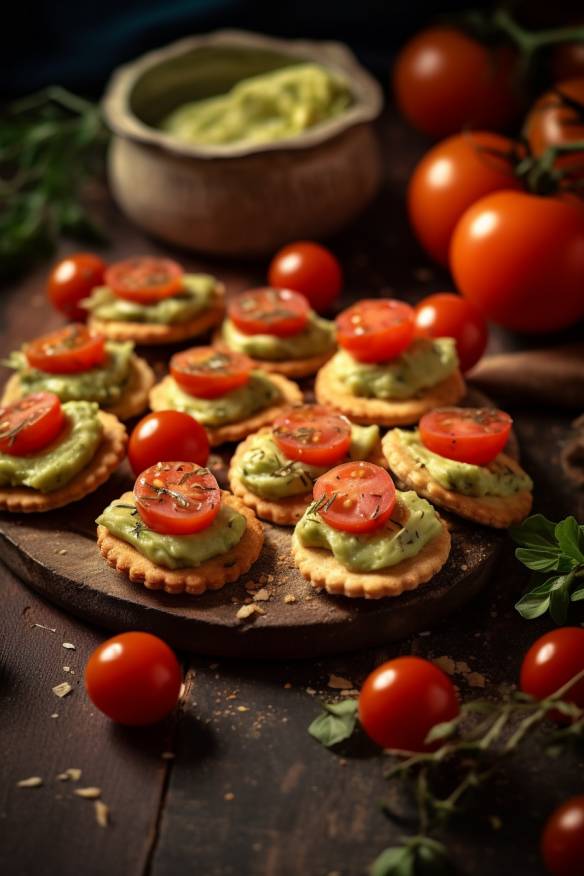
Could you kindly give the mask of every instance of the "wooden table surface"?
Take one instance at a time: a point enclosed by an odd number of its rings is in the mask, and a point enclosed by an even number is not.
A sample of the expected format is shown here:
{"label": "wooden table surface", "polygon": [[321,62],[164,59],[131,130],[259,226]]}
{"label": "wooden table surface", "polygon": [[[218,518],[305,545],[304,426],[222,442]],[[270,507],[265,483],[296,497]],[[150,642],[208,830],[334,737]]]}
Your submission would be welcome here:
{"label": "wooden table surface", "polygon": [[[306,662],[266,663],[183,657],[186,684],[178,712],[163,725],[142,731],[114,726],[91,706],[82,684],[83,669],[90,652],[107,636],[41,600],[4,568],[0,568],[3,608],[0,617],[0,748],[2,759],[0,797],[0,874],[57,876],[201,874],[205,876],[357,876],[383,848],[396,842],[403,831],[385,818],[378,804],[384,796],[407,808],[407,799],[399,785],[388,786],[382,776],[384,763],[372,747],[347,748],[345,759],[322,748],[305,731],[318,709],[318,698],[332,695],[327,683],[332,673],[347,677],[358,687],[370,669],[391,656],[414,653],[433,659],[446,656],[460,662],[453,678],[464,696],[499,696],[502,686],[514,683],[525,647],[551,625],[548,621],[526,622],[512,608],[527,579],[508,545],[488,590],[465,609],[428,633],[376,651]],[[496,784],[477,812],[453,824],[446,839],[461,872],[475,876],[543,875],[536,840],[545,815],[564,798],[582,790],[582,762],[573,754],[552,761],[533,745]],[[389,175],[381,196],[357,224],[332,243],[345,268],[349,295],[397,293],[413,300],[447,286],[447,279],[429,266],[409,235],[403,207],[404,179],[425,144],[391,121],[382,134]],[[570,432],[570,416],[547,410],[513,410],[525,468],[535,477],[535,507],[555,520],[569,512],[584,517],[584,500],[569,484],[559,465],[559,448]],[[2,354],[60,321],[49,313],[44,298],[45,266],[40,266],[20,284],[4,289],[0,298],[0,338]],[[104,202],[112,243],[106,258],[168,250],[146,239]],[[223,265],[185,256],[186,265],[218,273],[232,293],[262,281],[266,265]],[[74,795],[75,787],[98,786],[111,813],[106,829],[96,822],[93,802]],[[498,331],[492,339],[492,349],[521,347],[521,342]],[[55,776],[70,767],[82,770],[80,782],[58,781]],[[59,700],[51,689],[64,680],[74,685],[71,695]],[[16,782],[31,776],[43,777],[40,788],[21,789]]]}

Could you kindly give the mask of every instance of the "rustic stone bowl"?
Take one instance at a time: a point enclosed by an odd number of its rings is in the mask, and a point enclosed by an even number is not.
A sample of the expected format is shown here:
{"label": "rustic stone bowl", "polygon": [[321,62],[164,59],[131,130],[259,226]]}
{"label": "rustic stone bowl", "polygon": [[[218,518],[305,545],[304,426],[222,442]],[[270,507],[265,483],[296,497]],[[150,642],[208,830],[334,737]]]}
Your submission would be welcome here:
{"label": "rustic stone bowl", "polygon": [[[351,221],[377,193],[381,175],[379,147],[372,123],[383,107],[380,86],[363,70],[347,47],[337,43],[275,39],[241,31],[219,31],[202,37],[190,37],[150,53],[115,71],[108,85],[103,104],[105,118],[114,133],[109,156],[109,179],[115,199],[130,219],[153,235],[172,244],[214,255],[248,257],[268,255],[284,243],[301,238],[324,238]],[[187,101],[224,92],[240,79],[304,60],[315,61],[346,76],[353,91],[354,103],[339,117],[316,126],[299,135],[272,143],[198,146],[183,143],[155,127],[173,108]]]}

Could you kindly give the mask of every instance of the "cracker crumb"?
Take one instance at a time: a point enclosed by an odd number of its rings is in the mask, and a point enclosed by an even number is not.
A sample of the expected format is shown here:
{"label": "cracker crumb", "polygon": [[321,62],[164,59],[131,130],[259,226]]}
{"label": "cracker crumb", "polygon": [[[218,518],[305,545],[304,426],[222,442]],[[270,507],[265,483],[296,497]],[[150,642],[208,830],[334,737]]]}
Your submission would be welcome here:
{"label": "cracker crumb", "polygon": [[351,688],[353,689],[344,689],[340,691],[340,695],[344,697],[351,697],[358,696],[359,692],[359,690],[355,688]]}
{"label": "cracker crumb", "polygon": [[284,689],[291,689],[292,687],[292,683],[288,682],[287,682],[283,685]]}
{"label": "cracker crumb", "polygon": [[235,799],[235,794],[232,792],[226,792],[224,795],[224,800],[227,801],[231,801]]}
{"label": "cracker crumb", "polygon": [[66,665],[64,666],[63,667],[63,671],[67,673],[70,672],[71,667]]}
{"label": "cracker crumb", "polygon": [[103,828],[107,827],[109,823],[109,806],[102,801],[97,799],[94,803],[96,821],[99,826]]}
{"label": "cracker crumb", "polygon": [[54,694],[60,698],[67,696],[73,689],[71,685],[67,682],[63,682],[51,688]]}
{"label": "cracker crumb", "polygon": [[21,780],[17,782],[17,787],[22,788],[34,788],[39,787],[43,785],[43,779],[38,776],[34,776]]}
{"label": "cracker crumb", "polygon": [[55,778],[60,781],[78,781],[81,777],[82,773],[81,769],[77,768],[69,768],[64,771],[60,773]]}
{"label": "cracker crumb", "polygon": [[291,604],[296,603],[297,601],[296,597],[292,594],[287,594],[284,598],[284,603]]}
{"label": "cracker crumb", "polygon": [[252,579],[246,582],[245,582],[244,586],[247,592],[248,591],[254,591],[258,589],[259,585],[257,582]]}
{"label": "cracker crumb", "polygon": [[467,675],[466,679],[468,683],[471,687],[482,688],[486,688],[486,678],[481,674],[477,672],[471,672]]}
{"label": "cracker crumb", "polygon": [[240,607],[236,614],[236,617],[241,620],[249,619],[253,614],[258,614],[262,615],[265,614],[264,610],[259,607],[256,603],[252,602],[249,604],[247,604]]}
{"label": "cracker crumb", "polygon": [[341,690],[346,690],[354,688],[354,683],[350,680],[341,676],[335,674],[331,674],[327,683],[327,686],[332,689]]}
{"label": "cracker crumb", "polygon": [[316,690],[310,687],[307,687],[305,692],[311,696],[315,696],[317,692]]}
{"label": "cracker crumb", "polygon": [[101,788],[97,787],[89,786],[91,787],[79,788],[75,789],[74,792],[76,795],[85,799],[91,799],[95,800],[101,796]]}
{"label": "cracker crumb", "polygon": [[68,553],[67,549],[60,549],[58,552],[58,554],[63,556],[68,554]]}
{"label": "cracker crumb", "polygon": [[432,662],[449,675],[454,675],[456,667],[455,661],[450,657],[445,655],[435,658]]}
{"label": "cracker crumb", "polygon": [[62,642],[62,647],[69,650],[76,650],[76,646],[73,644],[69,642]]}
{"label": "cracker crumb", "polygon": [[237,707],[237,711],[242,712],[248,712],[249,710],[249,708],[245,706],[241,705]]}
{"label": "cracker crumb", "polygon": [[465,675],[471,672],[471,669],[469,665],[466,661],[456,661],[455,666],[455,672]]}
{"label": "cracker crumb", "polygon": [[59,717],[58,713],[52,713],[50,717],[53,719],[55,719]]}
{"label": "cracker crumb", "polygon": [[262,588],[255,593],[253,597],[254,601],[268,601],[270,598],[270,593],[266,588]]}
{"label": "cracker crumb", "polygon": [[52,628],[42,624],[36,623],[32,623],[31,626],[33,628],[39,628],[52,633],[56,633],[56,628]]}

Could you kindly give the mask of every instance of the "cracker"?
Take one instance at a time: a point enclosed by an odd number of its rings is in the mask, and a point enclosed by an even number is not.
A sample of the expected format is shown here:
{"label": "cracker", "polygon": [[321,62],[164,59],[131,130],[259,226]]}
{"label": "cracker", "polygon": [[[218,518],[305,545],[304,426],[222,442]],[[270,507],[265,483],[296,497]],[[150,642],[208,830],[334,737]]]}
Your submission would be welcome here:
{"label": "cracker", "polygon": [[[427,499],[432,503],[473,521],[496,528],[506,528],[521,521],[529,514],[532,504],[532,493],[526,490],[504,497],[491,496],[477,497],[467,496],[447,489],[431,477],[427,469],[419,466],[413,457],[391,431],[382,440],[383,451],[391,469],[405,485]],[[518,473],[524,473],[517,461],[503,452],[500,456],[503,462]]]}
{"label": "cracker", "polygon": [[[306,377],[316,374],[319,369],[336,353],[336,347],[333,347],[330,351],[317,355],[300,359],[277,360],[259,359],[254,359],[249,356],[256,367],[266,372],[278,374],[294,379]],[[213,345],[220,349],[227,350],[232,349],[223,341],[221,332],[219,331],[213,335]]]}
{"label": "cracker", "polygon": [[91,462],[65,485],[47,494],[25,486],[11,487],[0,487],[0,509],[15,512],[41,512],[67,505],[80,499],[92,492],[105,482],[125,457],[127,434],[124,425],[112,414],[100,410],[98,414],[103,426],[102,439]]}
{"label": "cracker", "polygon": [[434,386],[424,390],[414,398],[402,400],[388,400],[355,396],[348,392],[345,386],[338,378],[334,370],[334,363],[331,361],[318,372],[315,383],[315,394],[318,402],[332,407],[344,414],[356,423],[365,425],[374,424],[385,426],[414,425],[428,411],[438,407],[454,404],[464,396],[466,389],[464,381],[458,370]]}
{"label": "cracker", "polygon": [[[303,395],[299,387],[294,383],[281,375],[271,374],[269,379],[280,390],[281,399],[247,418],[238,422],[215,427],[206,427],[207,435],[211,446],[217,446],[224,443],[240,441],[264,426],[270,423],[291,405],[303,403]],[[167,375],[162,381],[152,388],[149,397],[152,411],[168,409],[168,404],[165,399],[165,390],[172,378]]]}
{"label": "cracker", "polygon": [[[127,575],[132,582],[141,583],[148,589],[165,591],[172,594],[187,593],[191,595],[200,595],[206,591],[221,589],[225,584],[233,582],[249,570],[260,554],[264,539],[262,524],[240,499],[222,491],[222,500],[246,518],[247,526],[240,542],[224,554],[208,560],[197,567],[171,570],[155,564],[126,542],[114,536],[102,525],[97,528],[98,545],[102,555],[110,566]],[[121,502],[133,500],[133,494],[129,492],[120,497]]]}

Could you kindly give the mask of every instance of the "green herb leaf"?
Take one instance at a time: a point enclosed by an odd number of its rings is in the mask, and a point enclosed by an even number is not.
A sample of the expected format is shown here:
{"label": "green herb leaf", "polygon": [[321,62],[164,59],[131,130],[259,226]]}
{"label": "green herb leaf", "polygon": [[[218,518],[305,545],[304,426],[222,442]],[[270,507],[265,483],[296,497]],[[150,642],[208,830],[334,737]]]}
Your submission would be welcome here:
{"label": "green herb leaf", "polygon": [[555,536],[560,547],[563,552],[572,558],[578,563],[584,563],[584,555],[583,551],[584,543],[584,526],[580,528],[574,516],[570,516],[558,523],[555,528]]}
{"label": "green herb leaf", "polygon": [[326,747],[331,747],[350,737],[354,731],[357,722],[358,710],[358,701],[351,698],[338,703],[322,703],[324,712],[311,723],[308,729],[310,735]]}
{"label": "green herb leaf", "polygon": [[571,588],[574,578],[574,574],[572,571],[569,575],[558,577],[555,582],[550,595],[550,613],[556,624],[561,625],[565,624],[570,600],[570,594]]}
{"label": "green herb leaf", "polygon": [[574,564],[575,561],[561,553],[560,547],[554,548],[518,548],[515,552],[516,558],[532,571],[545,572],[554,571],[567,572]]}
{"label": "green herb leaf", "polygon": [[575,602],[584,600],[584,587],[581,587],[573,592],[571,596],[571,601]]}
{"label": "green herb leaf", "polygon": [[415,872],[415,852],[411,847],[406,846],[385,849],[375,860],[370,867],[370,876],[414,876]]}
{"label": "green herb leaf", "polygon": [[415,872],[416,876],[453,876],[455,869],[446,849],[442,844],[428,838],[422,838],[416,848],[415,865]]}
{"label": "green herb leaf", "polygon": [[450,721],[442,722],[437,724],[432,727],[424,740],[427,745],[437,741],[445,740],[452,736],[456,730],[460,721],[460,716]]}
{"label": "green herb leaf", "polygon": [[556,525],[541,514],[536,514],[529,517],[521,524],[517,526],[510,527],[509,532],[512,539],[518,544],[522,546],[541,547],[557,547],[555,531]]}

